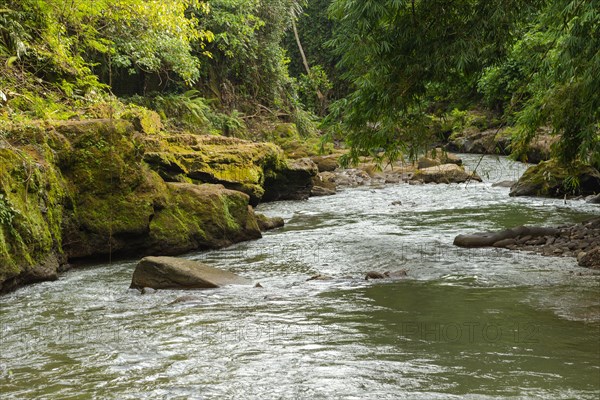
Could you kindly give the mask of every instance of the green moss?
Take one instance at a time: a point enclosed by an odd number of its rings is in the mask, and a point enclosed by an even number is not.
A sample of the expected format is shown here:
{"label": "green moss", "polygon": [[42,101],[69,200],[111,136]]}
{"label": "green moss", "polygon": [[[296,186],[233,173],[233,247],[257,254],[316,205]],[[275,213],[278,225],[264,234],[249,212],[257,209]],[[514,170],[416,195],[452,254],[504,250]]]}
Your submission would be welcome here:
{"label": "green moss", "polygon": [[62,203],[65,195],[64,186],[60,174],[49,161],[52,161],[52,154],[47,146],[41,145],[35,147],[27,146],[20,149],[14,148],[0,148],[0,282],[28,271],[51,253],[60,251],[62,237],[60,228],[63,214]]}
{"label": "green moss", "polygon": [[169,184],[170,195],[167,207],[158,210],[150,224],[150,237],[153,242],[159,243],[163,246],[183,250],[189,250],[200,247],[207,248],[216,248],[243,239],[261,237],[254,216],[248,208],[248,197],[239,192],[228,190],[222,186],[208,184],[200,185],[178,184]]}
{"label": "green moss", "polygon": [[154,213],[153,208],[153,198],[133,193],[126,195],[116,193],[102,197],[84,194],[78,199],[78,215],[80,225],[85,229],[103,235],[118,235],[122,233],[131,234],[142,234],[148,231],[148,227],[150,216]]}
{"label": "green moss", "polygon": [[47,125],[23,126],[10,133],[14,148],[0,148],[0,282],[32,270],[50,255],[64,253],[65,257],[78,258],[114,253],[129,255],[155,253],[174,254],[199,248],[215,248],[261,236],[247,195],[218,185],[165,184],[156,166],[168,166],[174,181],[187,182],[218,181],[258,198],[263,195],[265,175],[286,167],[283,152],[276,145],[243,141],[238,139],[181,134],[148,136],[136,133],[129,121],[93,120],[89,121],[67,121]]}
{"label": "green moss", "polygon": [[518,182],[517,187],[513,191],[515,195],[531,195],[557,197],[561,197],[564,195],[586,195],[600,192],[600,172],[588,165],[577,163],[568,168],[565,167],[556,160],[552,160],[540,162],[539,164],[528,168]]}
{"label": "green moss", "polygon": [[119,117],[131,122],[134,126],[136,130],[149,135],[154,135],[160,133],[164,127],[160,115],[154,111],[149,110],[143,107],[133,105],[129,105],[127,110],[120,114]]}

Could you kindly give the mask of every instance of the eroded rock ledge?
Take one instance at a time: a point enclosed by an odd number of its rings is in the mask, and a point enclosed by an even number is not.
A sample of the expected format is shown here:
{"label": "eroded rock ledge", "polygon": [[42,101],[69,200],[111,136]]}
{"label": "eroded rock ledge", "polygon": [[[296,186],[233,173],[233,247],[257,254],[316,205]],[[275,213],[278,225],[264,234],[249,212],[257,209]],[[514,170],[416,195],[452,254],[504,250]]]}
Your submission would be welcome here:
{"label": "eroded rock ledge", "polygon": [[149,255],[174,255],[197,249],[219,248],[241,241],[261,238],[261,233],[252,205],[267,199],[308,198],[317,167],[309,160],[289,162],[277,146],[224,137],[163,132],[143,133],[135,129],[133,124],[124,120],[87,120],[58,122],[16,127],[6,131],[0,145],[0,294],[27,283],[56,279],[58,271],[69,268],[69,263],[92,259],[101,261],[110,258]]}
{"label": "eroded rock ledge", "polygon": [[556,228],[522,226],[497,232],[485,232],[466,235],[458,235],[454,241],[454,245],[462,247],[497,247],[515,250],[531,251],[546,256],[553,256],[576,257],[580,266],[596,269],[600,269],[600,216],[591,220],[577,224],[561,226]]}

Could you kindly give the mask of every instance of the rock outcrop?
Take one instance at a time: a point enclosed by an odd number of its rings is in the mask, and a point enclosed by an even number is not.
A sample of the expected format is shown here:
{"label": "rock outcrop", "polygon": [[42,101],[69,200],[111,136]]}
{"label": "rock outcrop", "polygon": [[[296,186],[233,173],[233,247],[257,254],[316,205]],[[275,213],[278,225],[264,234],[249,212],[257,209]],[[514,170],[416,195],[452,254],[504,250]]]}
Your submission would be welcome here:
{"label": "rock outcrop", "polygon": [[289,161],[285,168],[270,172],[266,174],[264,186],[265,192],[263,197],[263,201],[289,200],[306,200],[310,195],[313,184],[313,178],[317,175],[318,171],[316,164],[306,157],[298,160]]}
{"label": "rock outcrop", "polygon": [[[304,167],[286,161],[277,146],[221,137],[160,132],[160,126],[140,132],[128,120],[107,120],[63,121],[8,129],[5,142],[0,145],[0,292],[8,291],[24,283],[56,279],[58,272],[83,259],[103,260],[109,257],[127,257],[157,254],[174,255],[193,250],[223,247],[239,241],[255,239],[262,236],[251,205],[272,191],[271,198],[307,198],[316,169],[313,163]],[[286,182],[285,190],[278,187],[281,180]]]}
{"label": "rock outcrop", "polygon": [[[449,150],[467,153],[488,154],[496,154],[509,155],[512,151],[513,134],[511,128],[500,128],[481,130],[475,127],[469,127],[465,129],[454,133],[449,138],[447,147]],[[538,163],[542,161],[549,160],[551,156],[551,146],[557,141],[557,137],[540,131],[540,135],[536,136],[524,151],[518,157],[520,160],[531,163]]]}
{"label": "rock outcrop", "polygon": [[291,161],[285,160],[283,151],[271,143],[257,143],[234,138],[208,135],[170,134],[162,137],[144,136],[144,142],[147,149],[143,160],[166,181],[171,182],[219,183],[230,189],[241,191],[249,195],[251,204],[256,205],[260,201],[307,198],[312,177],[317,173],[316,166],[306,159]]}
{"label": "rock outcrop", "polygon": [[[528,196],[559,197],[577,195],[591,195],[600,193],[600,172],[596,169],[590,166],[579,164],[574,166],[569,171],[554,160],[542,162],[529,168],[511,189],[510,196]],[[575,185],[572,177],[576,178],[577,183]]]}
{"label": "rock outcrop", "polygon": [[252,281],[227,271],[217,269],[202,263],[195,261],[171,257],[144,257],[137,265],[134,271],[130,288],[141,289],[145,288],[160,289],[200,289],[217,288],[228,285],[251,285]]}

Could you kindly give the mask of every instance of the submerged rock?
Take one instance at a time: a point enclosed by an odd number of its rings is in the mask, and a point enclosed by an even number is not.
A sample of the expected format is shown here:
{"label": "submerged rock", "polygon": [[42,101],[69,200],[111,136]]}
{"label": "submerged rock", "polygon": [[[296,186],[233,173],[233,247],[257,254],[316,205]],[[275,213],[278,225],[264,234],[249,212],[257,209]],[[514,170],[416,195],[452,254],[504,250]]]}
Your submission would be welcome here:
{"label": "submerged rock", "polygon": [[510,188],[515,185],[516,181],[506,180],[504,181],[497,182],[493,184],[492,183],[492,187],[499,187]]}
{"label": "submerged rock", "polygon": [[178,258],[170,257],[144,257],[137,265],[133,274],[132,281],[130,287],[135,288],[172,289],[195,289],[216,288],[228,285],[251,285],[252,281],[227,271],[217,269],[200,262]]}
{"label": "submerged rock", "polygon": [[365,280],[374,279],[383,279],[387,277],[382,273],[381,273],[374,271],[368,271],[365,276]]}
{"label": "submerged rock", "polygon": [[321,274],[317,274],[317,275],[312,276],[305,281],[328,281],[333,280],[333,277],[326,275]]}
{"label": "submerged rock", "polygon": [[407,275],[407,270],[403,269],[396,271],[388,271],[381,273],[380,273],[376,271],[368,271],[365,277],[365,280],[374,279],[402,279],[406,277]]}

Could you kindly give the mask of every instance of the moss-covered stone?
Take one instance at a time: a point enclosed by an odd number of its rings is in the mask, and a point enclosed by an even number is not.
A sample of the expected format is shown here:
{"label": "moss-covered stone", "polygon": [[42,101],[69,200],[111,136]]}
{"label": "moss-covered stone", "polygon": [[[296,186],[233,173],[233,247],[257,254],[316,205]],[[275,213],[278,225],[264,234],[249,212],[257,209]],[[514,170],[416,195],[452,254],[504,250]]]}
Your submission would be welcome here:
{"label": "moss-covered stone", "polygon": [[198,183],[216,183],[221,184],[228,188],[241,191],[249,195],[251,204],[256,205],[262,198],[264,194],[265,175],[273,171],[278,171],[286,168],[283,151],[273,144],[267,143],[256,143],[235,138],[182,133],[165,135],[157,142],[153,140],[146,142],[148,150],[143,159],[168,182],[182,182],[182,175]]}
{"label": "moss-covered stone", "polygon": [[198,248],[217,248],[229,245],[236,242],[254,239],[262,237],[252,209],[248,207],[249,197],[243,193],[227,189],[221,185],[207,184],[199,185],[180,183],[168,183],[169,197],[166,207],[157,211],[150,224],[149,238],[153,252],[164,254],[176,254]]}
{"label": "moss-covered stone", "polygon": [[548,160],[540,163],[529,168],[511,189],[510,196],[530,196],[553,197],[562,197],[566,195],[587,195],[600,193],[600,172],[589,165],[577,164],[569,168],[564,167],[557,160]]}
{"label": "moss-covered stone", "polygon": [[[199,248],[214,248],[261,236],[248,195],[216,185],[194,185],[189,171],[200,172],[198,165],[203,165],[211,180],[226,180],[232,185],[236,184],[259,197],[263,190],[264,170],[278,170],[285,166],[281,150],[271,145],[232,142],[228,139],[197,138],[189,135],[175,138],[160,134],[151,136],[136,131],[130,122],[119,120],[72,121],[16,127],[7,136],[11,144],[0,148],[0,292],[26,282],[55,279],[59,265],[69,260],[150,254],[175,254]],[[167,184],[161,175],[187,183]],[[167,166],[155,172],[150,166]]]}
{"label": "moss-covered stone", "polygon": [[129,106],[130,108],[121,115],[120,118],[131,122],[138,131],[146,134],[153,135],[157,134],[163,130],[163,126],[161,118],[159,114],[155,112],[142,107],[133,106]]}
{"label": "moss-covered stone", "polygon": [[58,259],[62,258],[61,246],[62,240],[61,224],[63,211],[63,203],[66,196],[66,189],[59,172],[52,163],[53,155],[48,146],[44,144],[31,144],[21,147],[0,147],[0,293],[22,283],[56,278]]}
{"label": "moss-covered stone", "polygon": [[273,143],[280,147],[288,158],[295,159],[317,156],[321,154],[331,154],[333,151],[333,145],[330,143],[324,144],[319,136],[315,135],[304,137],[300,135],[295,124],[291,123],[281,123],[276,125],[270,130],[262,133],[262,138],[266,141]]}
{"label": "moss-covered stone", "polygon": [[272,171],[266,176],[265,183],[265,193],[263,197],[263,201],[290,200],[307,200],[314,184],[313,179],[318,173],[318,166],[308,158],[296,160],[289,162],[287,167],[276,171]]}

